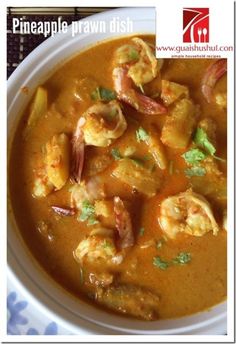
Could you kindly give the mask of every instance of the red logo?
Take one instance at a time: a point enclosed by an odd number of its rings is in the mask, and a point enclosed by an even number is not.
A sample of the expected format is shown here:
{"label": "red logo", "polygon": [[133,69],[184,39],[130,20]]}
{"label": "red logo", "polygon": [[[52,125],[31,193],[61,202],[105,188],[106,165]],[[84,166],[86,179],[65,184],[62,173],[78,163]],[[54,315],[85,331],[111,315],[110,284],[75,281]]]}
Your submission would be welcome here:
{"label": "red logo", "polygon": [[184,8],[183,11],[183,42],[194,43],[204,43],[209,42],[209,8]]}

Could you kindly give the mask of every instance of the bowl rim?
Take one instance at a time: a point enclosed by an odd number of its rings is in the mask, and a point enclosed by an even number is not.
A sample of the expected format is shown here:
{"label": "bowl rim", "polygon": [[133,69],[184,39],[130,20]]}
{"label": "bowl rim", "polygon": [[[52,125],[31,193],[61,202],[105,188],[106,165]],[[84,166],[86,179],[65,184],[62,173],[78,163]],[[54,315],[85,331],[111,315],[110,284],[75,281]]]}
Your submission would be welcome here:
{"label": "bowl rim", "polygon": [[[185,334],[200,331],[215,325],[223,324],[226,332],[226,301],[207,310],[196,314],[175,319],[158,320],[158,327],[166,322],[173,323],[172,328],[156,329],[151,329],[150,326],[144,326],[147,322],[120,317],[119,315],[109,315],[108,324],[100,321],[92,319],[80,314],[80,323],[76,322],[75,317],[69,317],[67,308],[67,320],[58,309],[58,305],[52,305],[51,295],[48,294],[47,290],[42,290],[45,293],[44,298],[39,289],[40,287],[36,281],[27,275],[26,269],[20,265],[14,254],[10,239],[8,242],[8,277],[25,293],[29,296],[32,302],[40,308],[42,312],[56,316],[58,321],[63,327],[70,328],[77,333],[82,321],[83,326],[91,327],[95,333],[109,329],[115,331],[121,331],[122,333],[139,334]],[[12,74],[8,80],[8,100],[9,114],[19,96],[20,88],[22,81],[30,79],[29,70],[36,67],[39,68],[38,61],[45,58],[45,53],[52,57],[58,52],[54,48],[59,46],[59,50],[67,48],[71,44],[71,40],[66,41],[70,34],[70,30],[65,34],[57,34],[53,37],[48,38],[29,54],[20,64]],[[143,22],[147,20],[146,16],[152,21],[156,19],[151,12],[151,7],[146,8],[132,7],[119,8],[95,14],[89,17],[93,19],[108,19],[115,15],[133,17],[136,22]],[[209,318],[206,315],[219,308],[219,314]],[[84,39],[91,34],[81,34],[76,40]],[[112,325],[111,320],[116,324],[115,319],[119,321],[123,326]],[[108,37],[101,40],[121,37],[123,35],[115,35],[117,36]],[[57,313],[53,312],[48,306],[49,304],[55,309],[57,309]],[[180,326],[180,323],[184,321],[189,324]],[[35,294],[40,295],[40,300],[36,299]],[[135,322],[135,328],[128,324]],[[8,223],[8,228],[12,228],[12,224]],[[11,131],[8,125],[9,135]],[[153,324],[157,322],[149,322],[149,324]],[[205,319],[201,322],[199,318]],[[89,324],[85,324],[84,321],[89,322]],[[19,90],[14,93],[14,89]],[[20,247],[24,249],[24,244]],[[35,264],[34,269],[38,269]],[[27,281],[27,286],[23,281]],[[190,324],[192,320],[195,324]],[[148,328],[144,331],[143,327]],[[78,50],[77,54],[82,50]],[[103,312],[99,309],[99,313]],[[82,21],[88,18],[83,18]],[[138,32],[133,33],[138,35]],[[64,305],[60,304],[61,308]]]}

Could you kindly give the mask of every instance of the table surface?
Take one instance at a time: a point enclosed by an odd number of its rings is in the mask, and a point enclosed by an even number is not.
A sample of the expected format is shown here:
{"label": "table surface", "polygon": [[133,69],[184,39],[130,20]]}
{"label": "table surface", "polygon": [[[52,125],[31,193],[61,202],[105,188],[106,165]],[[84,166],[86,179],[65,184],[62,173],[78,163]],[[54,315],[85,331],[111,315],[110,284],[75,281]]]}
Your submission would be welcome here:
{"label": "table surface", "polygon": [[[52,15],[48,14],[44,15],[40,14],[38,15],[26,14],[24,15],[14,14],[14,11],[8,8],[7,23],[7,76],[8,78],[27,55],[46,39],[43,34],[22,34],[18,31],[15,33],[12,32],[12,22],[13,18],[22,18],[26,21],[32,22],[33,21],[37,22],[42,21],[56,21],[60,17],[62,21],[66,21],[70,25],[72,21],[76,21],[86,17],[93,14],[107,10],[112,8],[84,8],[80,10],[79,8],[70,8],[75,13],[68,15]],[[45,6],[42,10],[46,10]]]}

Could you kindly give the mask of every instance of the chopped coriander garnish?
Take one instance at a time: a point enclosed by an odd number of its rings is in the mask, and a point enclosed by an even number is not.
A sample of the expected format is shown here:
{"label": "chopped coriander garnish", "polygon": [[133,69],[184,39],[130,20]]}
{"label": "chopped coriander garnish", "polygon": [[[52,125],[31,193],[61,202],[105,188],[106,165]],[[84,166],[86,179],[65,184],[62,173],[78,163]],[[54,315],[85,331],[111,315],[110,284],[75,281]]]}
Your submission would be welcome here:
{"label": "chopped coriander garnish", "polygon": [[138,60],[139,58],[139,53],[134,47],[130,46],[129,49],[128,55],[129,55],[130,60]]}
{"label": "chopped coriander garnish", "polygon": [[95,212],[94,207],[89,201],[86,200],[82,202],[82,207],[80,217],[81,222],[82,221],[86,221],[92,214],[93,216]]}
{"label": "chopped coriander garnish", "polygon": [[[216,151],[216,149],[212,143],[209,140],[207,133],[201,128],[197,128],[195,135],[193,141],[194,139],[195,144],[199,146],[204,149],[207,153],[214,157],[215,159],[220,161],[225,162],[226,160],[221,158],[214,155]],[[182,155],[185,159],[186,161],[186,159],[184,156],[187,152],[183,155]],[[206,158],[206,154],[202,152],[205,156]],[[205,158],[201,159],[202,160]]]}
{"label": "chopped coriander garnish", "polygon": [[[158,256],[153,258],[153,264],[156,268],[157,267],[162,270],[166,270],[169,267],[174,264],[177,265],[184,265],[190,262],[192,258],[190,253],[184,252],[180,252],[176,257],[169,261],[166,261],[161,258]],[[159,248],[158,245],[157,248]]]}
{"label": "chopped coriander garnish", "polygon": [[214,155],[214,154],[216,151],[215,147],[213,145],[209,140],[207,133],[201,128],[198,127],[195,134],[194,139],[193,139],[196,144],[197,145],[205,149],[207,153],[211,154],[209,155]]}
{"label": "chopped coriander garnish", "polygon": [[181,252],[177,257],[172,260],[174,264],[178,264],[183,265],[189,263],[191,260],[191,254],[186,252]]}
{"label": "chopped coriander garnish", "polygon": [[145,228],[143,227],[141,228],[140,228],[139,232],[139,236],[143,236],[145,231]]}
{"label": "chopped coriander garnish", "polygon": [[100,95],[102,100],[108,101],[116,99],[116,95],[115,91],[100,87]]}
{"label": "chopped coriander garnish", "polygon": [[157,267],[162,270],[166,270],[169,266],[169,263],[165,261],[163,261],[160,257],[156,256],[158,257],[154,257],[153,260],[153,264],[156,268]]}
{"label": "chopped coriander garnish", "polygon": [[92,225],[98,223],[98,222],[95,218],[95,209],[93,205],[87,200],[85,200],[84,202],[83,200],[82,206],[81,213],[79,217],[79,220],[83,222],[87,220],[88,220],[88,225]]}
{"label": "chopped coriander garnish", "polygon": [[145,141],[149,138],[149,136],[147,132],[141,127],[137,130],[136,131],[136,138],[138,142]]}
{"label": "chopped coriander garnish", "polygon": [[184,171],[186,176],[188,177],[197,176],[203,176],[207,173],[206,172],[205,168],[197,166],[194,166],[188,169],[184,169],[186,170]]}
{"label": "chopped coriander garnish", "polygon": [[112,90],[107,89],[102,87],[97,87],[91,94],[91,96],[92,100],[96,100],[109,101],[116,99],[116,92]]}
{"label": "chopped coriander garnish", "polygon": [[196,164],[205,159],[207,155],[202,151],[198,148],[194,148],[184,153],[182,156],[185,160],[187,163],[192,164]]}
{"label": "chopped coriander garnish", "polygon": [[122,157],[118,148],[113,148],[111,151],[111,153],[112,157],[116,160],[120,160]]}
{"label": "chopped coriander garnish", "polygon": [[139,54],[138,48],[137,48],[134,46],[129,44],[125,44],[116,50],[116,59],[119,65],[120,64],[126,64],[130,62],[133,62],[138,60],[140,55]]}
{"label": "chopped coriander garnish", "polygon": [[94,100],[101,100],[100,94],[99,87],[94,88],[96,89],[91,93],[91,99]]}
{"label": "chopped coriander garnish", "polygon": [[90,226],[96,224],[97,224],[100,222],[97,220],[96,219],[93,215],[89,217],[88,220],[88,225]]}

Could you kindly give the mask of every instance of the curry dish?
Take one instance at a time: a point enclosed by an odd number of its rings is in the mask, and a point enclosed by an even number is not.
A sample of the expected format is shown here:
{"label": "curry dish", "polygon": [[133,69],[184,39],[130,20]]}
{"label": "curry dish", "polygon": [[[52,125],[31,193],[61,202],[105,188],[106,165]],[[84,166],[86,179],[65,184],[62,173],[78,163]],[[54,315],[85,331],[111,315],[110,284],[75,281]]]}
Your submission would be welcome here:
{"label": "curry dish", "polygon": [[44,84],[38,87],[17,128],[11,149],[9,182],[12,208],[21,233],[32,253],[49,274],[61,285],[76,296],[106,310],[145,320],[152,320],[179,317],[208,309],[226,299],[226,258],[227,244],[226,219],[227,214],[226,197],[226,158],[227,150],[226,81],[227,61],[223,59],[155,59],[154,35],[122,38],[98,44],[82,52],[59,68],[54,73]]}

